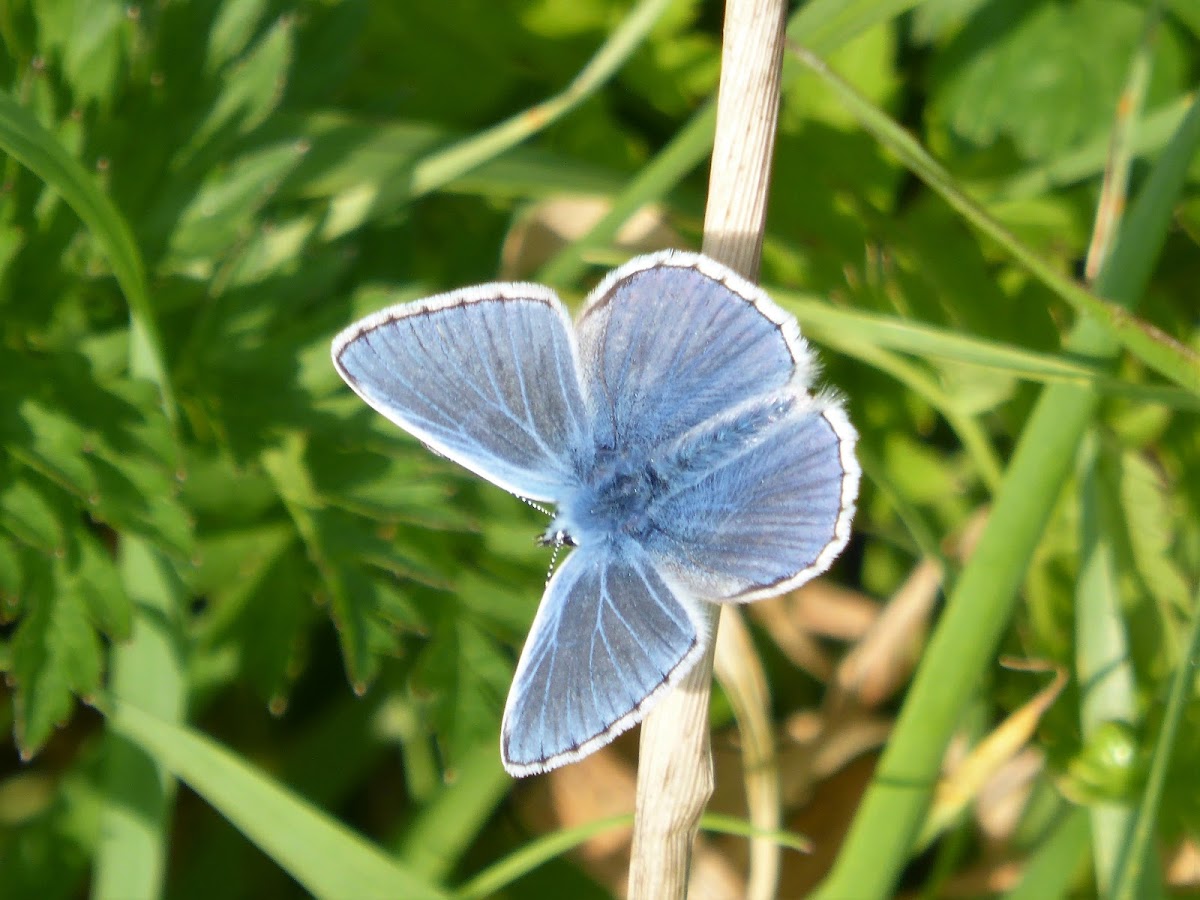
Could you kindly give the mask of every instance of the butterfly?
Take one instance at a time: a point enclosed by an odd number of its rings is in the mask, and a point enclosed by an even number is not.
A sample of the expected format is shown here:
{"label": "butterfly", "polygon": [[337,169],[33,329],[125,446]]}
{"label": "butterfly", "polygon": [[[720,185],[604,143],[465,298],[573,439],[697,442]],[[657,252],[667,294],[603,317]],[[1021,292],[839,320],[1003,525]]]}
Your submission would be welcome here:
{"label": "butterfly", "polygon": [[494,282],[380,310],[344,330],[333,342],[332,361],[344,380],[365,402],[436,452],[517,496],[556,507],[542,542],[573,548],[549,580],[518,663],[501,724],[501,758],[510,774],[524,777],[579,760],[640,721],[655,702],[684,677],[707,647],[705,603],[744,603],[788,591],[825,571],[848,542],[861,473],[854,452],[857,436],[839,400],[829,392],[810,392],[816,366],[795,319],[772,302],[761,289],[710,258],[689,252],[667,251],[638,257],[608,274],[590,294],[574,324],[553,290],[535,284]]}

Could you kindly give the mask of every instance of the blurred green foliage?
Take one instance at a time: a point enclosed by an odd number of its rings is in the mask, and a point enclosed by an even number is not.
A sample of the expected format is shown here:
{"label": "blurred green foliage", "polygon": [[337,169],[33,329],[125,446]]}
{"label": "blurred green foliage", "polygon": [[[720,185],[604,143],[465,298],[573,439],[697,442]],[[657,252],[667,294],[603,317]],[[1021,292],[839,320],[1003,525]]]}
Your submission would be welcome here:
{"label": "blurred green foliage", "polygon": [[[95,698],[145,606],[145,581],[122,562],[125,542],[140,539],[175,578],[170,618],[189,721],[393,852],[430,884],[460,882],[529,840],[506,807],[495,742],[505,691],[547,567],[539,514],[434,457],[362,405],[338,380],[327,359],[330,336],[355,317],[390,303],[497,277],[504,240],[549,197],[616,197],[716,90],[721,12],[718,3],[674,2],[613,80],[536,137],[428,193],[413,190],[414,169],[460,141],[564,88],[630,9],[624,0],[343,0],[339,2],[22,0],[0,5],[0,85],[17,113],[0,115],[6,157],[0,187],[0,671],[0,720],[15,737],[0,765],[0,897],[78,895],[101,845],[101,821],[121,790],[103,766],[103,721],[77,702]],[[817,327],[826,379],[846,395],[870,462],[853,545],[834,577],[885,598],[929,544],[955,534],[990,493],[1040,387],[1016,368],[972,358],[970,347],[1031,350],[1087,367],[1060,350],[1072,311],[923,188],[810,75],[788,62],[763,273],[764,284],[913,328],[935,326],[977,342],[956,353],[890,351],[869,329]],[[1127,0],[929,0],[895,19],[885,13],[827,54],[830,65],[919,136],[988,210],[1061,271],[1077,273],[1088,244],[1115,109],[1138,38],[1143,7]],[[1087,382],[1103,393],[1097,450],[1136,690],[1135,719],[1117,730],[1135,763],[1108,774],[1105,752],[1081,738],[1077,693],[1054,708],[1043,726],[1042,750],[1090,796],[1133,796],[1200,573],[1200,427],[1181,393],[1148,398],[1123,389],[1159,384],[1136,363]],[[167,823],[169,896],[286,894],[295,888],[238,833],[190,798]],[[1041,544],[1006,650],[1074,667],[1081,508],[1070,485]],[[1141,312],[1162,330],[1199,349],[1200,166],[1196,166]],[[1179,102],[1200,78],[1200,15],[1185,0],[1168,6],[1155,51],[1146,117],[1176,115],[1138,154],[1133,187],[1178,120]],[[125,220],[144,269],[148,308],[139,308],[112,250],[122,236],[87,217],[50,173],[55,156],[34,138],[43,135],[84,169]],[[684,241],[698,243],[706,167],[681,171],[661,207]],[[1161,819],[1164,837],[1200,833],[1200,781],[1179,765]],[[603,889],[562,861],[522,882],[521,896],[603,895]],[[820,691],[771,657],[782,711],[816,703]],[[986,699],[997,711],[1018,705],[1032,690],[1023,676],[999,674]],[[1200,706],[1193,700],[1177,753],[1192,760],[1200,743]],[[603,266],[555,289],[575,300]]]}

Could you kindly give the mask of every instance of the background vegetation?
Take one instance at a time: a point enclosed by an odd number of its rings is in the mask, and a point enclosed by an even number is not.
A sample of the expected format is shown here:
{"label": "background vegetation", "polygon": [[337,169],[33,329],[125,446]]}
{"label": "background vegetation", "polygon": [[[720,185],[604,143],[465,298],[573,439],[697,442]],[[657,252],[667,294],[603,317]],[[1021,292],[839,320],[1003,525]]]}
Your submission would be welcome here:
{"label": "background vegetation", "polygon": [[[0,897],[154,896],[277,896],[610,895],[621,881],[594,842],[584,857],[563,857],[536,836],[597,815],[602,805],[553,783],[515,785],[500,769],[496,739],[503,698],[546,571],[539,514],[429,454],[363,406],[334,375],[328,341],[348,321],[383,305],[497,277],[548,281],[573,303],[604,269],[642,248],[698,245],[719,53],[720,4],[610,0],[344,0],[340,2],[32,0],[0,5],[0,470],[0,722],[14,737],[0,752]],[[910,625],[879,624],[878,606],[931,564],[951,584],[1010,581],[1022,589],[1016,610],[981,599],[977,637],[934,647],[938,675],[970,697],[949,721],[966,744],[1001,739],[961,804],[940,795],[920,845],[893,853],[905,886],[937,893],[1079,894],[1200,884],[1200,703],[1171,681],[1198,661],[1188,644],[1200,566],[1200,368],[1184,345],[1200,348],[1200,171],[1192,93],[1200,75],[1200,7],[1182,0],[1151,9],[1130,0],[817,0],[798,10],[789,32],[847,82],[788,57],[762,282],[797,315],[861,431],[865,479],[854,542],[816,599],[782,601],[754,620],[780,735],[789,827],[814,837],[817,862],[786,856],[784,894],[813,885],[835,852],[931,617],[938,576]],[[982,546],[1030,546],[959,583],[971,522],[1002,491],[1043,506]],[[831,710],[828,692],[861,638],[884,635],[887,691]],[[842,716],[884,728],[817,774],[794,727],[819,708],[827,732]],[[1002,651],[1069,673],[1067,687],[1014,732],[1045,679],[996,667],[985,621],[1005,628]],[[986,816],[1010,759],[1032,760],[1004,829]],[[1064,275],[1088,282],[1162,330],[1150,335],[1066,288]],[[713,711],[719,746],[736,747],[729,704],[718,694]],[[1128,192],[1132,230],[1094,229],[1097,207],[1119,215]],[[1054,389],[1068,411],[1047,431],[1034,412]],[[1130,832],[1154,839],[1160,858],[1126,858]],[[1050,450],[1039,470],[1013,461],[1022,440]],[[736,872],[741,837],[710,848]],[[819,626],[803,613],[819,600],[840,624]],[[947,168],[946,176],[892,125],[898,121]],[[913,750],[902,720],[889,759]],[[718,783],[738,785],[737,755]],[[539,114],[501,122],[553,96]]]}

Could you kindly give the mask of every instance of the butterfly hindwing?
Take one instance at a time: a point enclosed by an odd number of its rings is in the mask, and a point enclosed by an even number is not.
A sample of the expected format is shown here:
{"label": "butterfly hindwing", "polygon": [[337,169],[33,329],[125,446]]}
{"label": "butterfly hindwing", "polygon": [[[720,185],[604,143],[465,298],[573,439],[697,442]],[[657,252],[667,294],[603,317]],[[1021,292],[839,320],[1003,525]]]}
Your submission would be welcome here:
{"label": "butterfly hindwing", "polygon": [[676,487],[654,508],[655,532],[648,552],[692,593],[710,600],[743,602],[777,594],[797,586],[826,570],[848,541],[861,472],[853,452],[857,437],[840,405],[828,398],[786,394],[745,404],[737,412],[699,427],[674,446],[671,481]]}
{"label": "butterfly hindwing", "polygon": [[579,759],[639,722],[654,701],[670,685],[682,678],[703,649],[696,611],[670,587],[642,551],[632,544],[579,548],[568,557],[550,581],[521,656],[505,710],[502,732],[502,756],[507,770],[518,775],[534,774]]}
{"label": "butterfly hindwing", "polygon": [[368,404],[442,454],[509,491],[535,500],[554,500],[574,477],[574,455],[592,444],[580,384],[575,339],[565,309],[550,290],[533,285],[497,284],[468,289],[382,310],[344,331],[334,342],[333,359],[340,374]]}

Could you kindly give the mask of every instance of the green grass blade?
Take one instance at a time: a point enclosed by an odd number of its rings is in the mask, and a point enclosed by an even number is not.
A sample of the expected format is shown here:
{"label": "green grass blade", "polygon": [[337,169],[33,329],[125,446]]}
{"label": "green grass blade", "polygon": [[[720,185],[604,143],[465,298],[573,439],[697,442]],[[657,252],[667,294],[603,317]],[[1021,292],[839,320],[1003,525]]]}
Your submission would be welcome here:
{"label": "green grass blade", "polygon": [[963,412],[953,398],[946,393],[934,377],[922,366],[880,347],[847,339],[846,335],[826,334],[825,343],[846,355],[858,359],[891,376],[924,399],[943,416],[958,436],[977,468],[984,483],[993,491],[999,486],[1002,473],[1002,464],[984,429],[972,416]]}
{"label": "green grass blade", "polygon": [[633,814],[627,813],[601,819],[541,837],[529,842],[513,853],[483,871],[460,888],[454,895],[459,900],[478,900],[493,896],[516,880],[554,858],[568,852],[596,835],[620,827],[627,828],[632,825]]}
{"label": "green grass blade", "polygon": [[[479,180],[481,167],[492,166],[498,170],[491,172],[485,189],[494,194],[498,185],[520,172],[520,161],[507,160],[505,154],[572,111],[606,84],[644,40],[669,5],[669,0],[642,0],[626,16],[590,61],[560,93],[483,131],[423,154],[410,162],[404,159],[404,150],[389,157],[379,153],[372,154],[390,168],[399,159],[386,184],[371,178],[341,192],[334,203],[322,235],[329,240],[358,226],[369,215],[379,215],[383,210],[404,206],[416,198],[455,185],[461,189]],[[437,130],[405,123],[391,130],[409,151],[438,140]],[[375,142],[378,129],[367,129],[365,140]],[[550,173],[551,180],[561,179],[561,174]],[[355,165],[355,175],[362,176],[361,168]],[[294,182],[288,189],[302,187]]]}
{"label": "green grass blade", "polygon": [[1108,393],[1166,405],[1173,408],[1200,409],[1200,398],[1178,388],[1137,385],[1113,377],[1104,369],[1069,356],[1044,353],[907,319],[834,307],[825,302],[788,291],[770,290],[772,295],[798,317],[806,337],[820,343],[852,348],[864,344],[897,351],[927,359],[936,358],[993,370],[1000,374],[1041,383],[1072,383]]}
{"label": "green grass blade", "polygon": [[1086,810],[1073,807],[1061,817],[1047,838],[1039,843],[1038,849],[1026,865],[1020,882],[1004,896],[1004,900],[1051,900],[1071,896],[1071,889],[1082,868],[1090,837],[1089,821]]}
{"label": "green grass blade", "polygon": [[[1094,393],[1071,385],[1052,385],[1043,392],[1020,438],[983,536],[956,584],[915,677],[894,732],[833,869],[818,895],[823,898],[888,896],[907,858],[938,774],[944,749],[1010,618],[1024,576],[1059,493],[1069,477],[1079,442],[1090,423],[1098,400]],[[1200,137],[1200,110],[1194,108],[1156,165],[1125,222],[1117,242],[1098,281],[1107,296],[1131,308],[1144,288]],[[1100,358],[1117,354],[1113,331],[1085,317],[1066,342],[1070,351]]]}
{"label": "green grass blade", "polygon": [[247,764],[240,757],[193,730],[166,721],[116,699],[106,713],[112,729],[132,740],[198,793],[314,896],[330,898],[363,897],[411,898],[417,900],[446,896],[437,886],[406,870],[364,839]]}
{"label": "green grass blade", "polygon": [[1168,770],[1189,699],[1194,690],[1196,672],[1200,665],[1200,592],[1194,602],[1188,640],[1179,665],[1172,679],[1163,719],[1154,747],[1147,784],[1116,869],[1112,897],[1116,900],[1133,900],[1144,896],[1145,882],[1153,873],[1150,868],[1155,862],[1153,849],[1156,826]]}
{"label": "green grass blade", "polygon": [[789,24],[788,36],[819,53],[827,53],[843,45],[873,26],[901,15],[921,5],[924,0],[812,0],[802,6]]}
{"label": "green grass blade", "polygon": [[[829,69],[822,60],[804,48],[793,46],[792,51],[827,84],[877,139],[969,222],[1001,246],[1031,274],[1083,316],[1091,318],[1147,365],[1192,393],[1200,393],[1200,355],[1132,315],[1120,306],[1090,293],[1037,256],[960,189],[948,172],[929,155],[911,135]],[[1181,131],[1200,130],[1200,116],[1194,107],[1181,127]],[[1156,239],[1152,233],[1137,243],[1154,244]],[[1145,259],[1144,255],[1130,250],[1130,259]],[[1115,296],[1097,286],[1098,294],[1107,297]]]}
{"label": "green grass blade", "polygon": [[444,785],[406,828],[401,837],[397,854],[398,860],[420,875],[439,880],[447,877],[463,854],[478,836],[498,804],[512,787],[512,778],[504,771],[494,740],[479,745],[460,761],[453,782]]}
{"label": "green grass blade", "polygon": [[[1081,566],[1075,594],[1076,626],[1076,670],[1081,696],[1081,729],[1085,742],[1108,722],[1136,723],[1138,718],[1128,635],[1122,609],[1113,535],[1119,526],[1119,512],[1100,471],[1099,451],[1094,435],[1081,449]],[[1096,882],[1102,895],[1108,896],[1115,864],[1132,815],[1124,803],[1100,801],[1089,805]]]}
{"label": "green grass blade", "polygon": [[597,253],[611,244],[619,230],[632,215],[645,206],[663,198],[703,161],[711,149],[716,119],[714,102],[706,103],[655,157],[634,178],[614,199],[610,209],[584,236],[566,246],[540,269],[535,277],[535,281],[552,284],[572,284],[584,271],[590,254]]}
{"label": "green grass blade", "polygon": [[[1138,721],[1135,677],[1130,656],[1130,642],[1121,602],[1115,539],[1121,528],[1120,503],[1114,478],[1106,481],[1107,470],[1102,448],[1094,435],[1084,442],[1080,455],[1081,533],[1081,562],[1075,597],[1077,675],[1081,692],[1081,730],[1085,741],[1094,738],[1107,723],[1121,722],[1133,725]],[[1146,14],[1142,36],[1136,49],[1111,133],[1109,155],[1086,264],[1086,276],[1093,280],[1106,265],[1126,203],[1132,158],[1131,139],[1140,120],[1152,65],[1152,52],[1161,15],[1161,3],[1152,3]],[[1112,879],[1133,811],[1125,802],[1101,800],[1090,805],[1093,863],[1098,890],[1106,897],[1110,894]]]}
{"label": "green grass blade", "polygon": [[[700,108],[668,144],[614,199],[611,210],[585,234],[540,268],[535,280],[552,284],[571,284],[582,274],[590,254],[598,253],[611,243],[621,226],[638,210],[650,203],[662,200],[709,154],[716,121],[716,104],[712,100]],[[852,4],[840,0],[818,0],[805,5],[793,15],[788,25],[788,36],[821,53],[832,52],[872,27],[887,21],[919,5],[924,0],[891,0],[881,3],[876,0],[856,0]],[[790,76],[785,68],[784,79]]]}
{"label": "green grass blade", "polygon": [[85,224],[106,255],[129,306],[132,371],[153,381],[160,391],[164,411],[170,421],[176,421],[176,403],[154,314],[149,298],[141,255],[131,229],[110,199],[102,192],[88,173],[34,117],[6,93],[0,91],[0,147],[59,193]]}
{"label": "green grass blade", "polygon": [[865,442],[861,441],[855,449],[865,477],[893,510],[913,541],[915,553],[937,562],[945,573],[956,572],[956,565],[945,553],[935,530],[918,507],[896,484],[889,470]]}
{"label": "green grass blade", "polygon": [[592,59],[560,94],[497,125],[420,161],[412,170],[411,193],[414,197],[434,191],[486,161],[502,154],[574,109],[612,77],[644,39],[669,5],[670,0],[640,0]]}
{"label": "green grass blade", "polygon": [[[494,895],[518,879],[552,859],[571,851],[596,835],[615,828],[632,825],[632,814],[620,814],[556,832],[531,841],[504,859],[485,870],[459,889],[455,896],[459,900],[477,900]],[[708,813],[702,817],[700,827],[707,831],[744,837],[766,837],[787,848],[802,852],[810,852],[811,845],[805,838],[788,831],[764,831],[736,817]]]}
{"label": "green grass blade", "polygon": [[1189,166],[1200,148],[1200,102],[1194,102],[1171,142],[1165,150],[1126,216],[1120,232],[1120,238],[1095,283],[1096,292],[1123,305],[1138,297],[1149,279],[1158,253],[1172,224],[1172,212],[1181,190]]}
{"label": "green grass blade", "polygon": [[[96,855],[92,894],[98,900],[147,900],[161,896],[176,784],[168,769],[123,735],[109,730],[106,739],[101,840]],[[140,537],[122,535],[119,571],[136,608],[131,641],[113,648],[111,691],[124,702],[135,703],[165,722],[178,723],[186,716],[186,666],[183,651],[184,634],[178,611],[184,607],[184,591],[173,567],[160,551]]]}
{"label": "green grass blade", "polygon": [[734,816],[712,813],[707,813],[701,817],[700,828],[706,832],[749,838],[766,838],[778,844],[782,847],[802,853],[812,852],[812,843],[805,837],[786,830],[764,830],[743,819]]}
{"label": "green grass blade", "polygon": [[1119,101],[1110,136],[1110,151],[1086,262],[1085,274],[1088,281],[1094,281],[1110,251],[1116,235],[1116,229],[1126,204],[1133,154],[1131,145],[1133,135],[1140,125],[1153,62],[1153,54],[1162,12],[1162,2],[1151,2],[1145,15],[1142,34],[1132,60],[1124,89]]}

